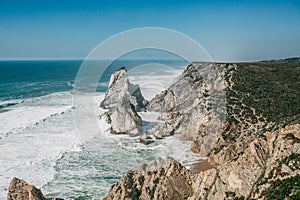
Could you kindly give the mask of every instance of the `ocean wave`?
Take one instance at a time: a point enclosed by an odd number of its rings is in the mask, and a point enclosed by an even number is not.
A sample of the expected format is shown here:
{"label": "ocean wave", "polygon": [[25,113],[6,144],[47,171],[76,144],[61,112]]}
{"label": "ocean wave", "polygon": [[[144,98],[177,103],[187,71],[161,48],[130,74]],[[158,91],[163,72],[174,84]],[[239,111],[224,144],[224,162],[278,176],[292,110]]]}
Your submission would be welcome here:
{"label": "ocean wave", "polygon": [[1,120],[0,129],[0,136],[7,136],[13,133],[19,133],[26,129],[36,126],[55,116],[63,114],[72,108],[72,96],[70,92],[60,92],[58,93],[54,93],[47,95],[39,97],[32,98],[24,100],[14,100],[2,102],[3,107],[7,108],[9,106],[16,105],[22,103],[21,106],[13,107],[5,112],[0,112],[0,122]]}
{"label": "ocean wave", "polygon": [[33,107],[25,106],[20,108],[19,108],[7,111],[8,112],[2,113],[0,115],[0,119],[1,123],[0,128],[1,128],[0,132],[0,136],[5,136],[5,137],[11,134],[18,133],[22,132],[22,131],[33,127],[38,125],[55,116],[61,115],[68,111],[68,110],[72,109],[72,106],[59,107],[55,108]]}
{"label": "ocean wave", "polygon": [[19,104],[23,103],[25,101],[22,99],[11,99],[13,100],[0,101],[0,109],[5,108]]}

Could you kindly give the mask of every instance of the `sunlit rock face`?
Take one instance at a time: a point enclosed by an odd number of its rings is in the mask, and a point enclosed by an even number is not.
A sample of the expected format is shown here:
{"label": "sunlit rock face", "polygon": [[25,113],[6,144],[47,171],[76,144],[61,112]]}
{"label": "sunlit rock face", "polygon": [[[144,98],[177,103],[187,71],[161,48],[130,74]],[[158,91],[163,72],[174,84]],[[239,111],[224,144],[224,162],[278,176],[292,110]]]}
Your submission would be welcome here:
{"label": "sunlit rock face", "polygon": [[[153,199],[166,198],[165,194],[171,195],[172,199],[266,199],[299,199],[300,167],[300,128],[299,105],[298,101],[300,84],[299,79],[300,59],[288,59],[284,60],[247,63],[191,63],[180,77],[167,89],[151,100],[147,106],[147,110],[160,113],[161,124],[155,129],[161,136],[170,136],[174,134],[180,134],[182,140],[193,140],[192,151],[208,157],[207,167],[199,162],[196,172],[180,166],[174,162],[167,167],[158,163],[168,163],[163,161],[149,166],[141,165],[141,169],[129,171],[117,183],[113,185],[106,199]],[[178,191],[169,186],[167,175],[171,177],[175,174],[182,189]],[[175,190],[178,196],[172,196]],[[164,173],[167,169],[168,173]]]}
{"label": "sunlit rock face", "polygon": [[220,136],[220,132],[219,130],[225,118],[226,106],[226,98],[225,91],[226,85],[224,79],[225,65],[223,68],[212,63],[192,63],[187,68],[169,88],[161,93],[151,100],[147,106],[148,110],[162,113],[161,114],[160,118],[166,122],[157,129],[158,133],[163,136],[169,136],[175,134],[180,134],[182,140],[188,140],[195,141],[193,151],[205,156],[214,148]]}
{"label": "sunlit rock face", "polygon": [[13,178],[9,186],[7,198],[9,200],[46,200],[46,199],[41,192],[41,191],[34,186],[29,184],[25,181],[17,178]]}
{"label": "sunlit rock face", "polygon": [[101,107],[108,110],[103,116],[106,120],[111,126],[111,132],[114,134],[128,134],[132,136],[141,134],[142,130],[142,121],[141,117],[137,113],[137,111],[143,110],[147,104],[147,102],[144,98],[141,93],[140,86],[136,85],[130,83],[127,76],[126,68],[122,67],[113,73],[111,76],[107,92],[106,93],[105,98],[101,103]]}
{"label": "sunlit rock face", "polygon": [[[257,139],[246,138],[239,140],[232,144],[218,151],[212,151],[209,159],[210,167],[200,166],[200,170],[196,172],[187,169],[174,159],[160,160],[151,162],[148,167],[145,163],[133,170],[130,170],[117,182],[112,186],[109,192],[104,199],[106,200],[119,199],[142,199],[146,200],[159,199],[187,199],[191,200],[202,199],[207,199],[211,200],[218,199],[275,199],[276,195],[283,197],[289,196],[297,199],[300,176],[300,125],[296,124],[278,130],[273,132],[267,132],[264,138],[255,138]],[[286,191],[279,194],[278,191]]]}
{"label": "sunlit rock face", "polygon": [[110,190],[109,194],[103,199],[107,200],[128,199],[145,199],[158,200],[162,199],[171,200],[179,200],[186,199],[193,195],[192,182],[191,175],[189,171],[178,162],[170,157],[169,159],[165,160],[160,163],[155,162],[151,166],[143,168],[145,170],[132,171],[128,171],[118,182],[114,184]]}

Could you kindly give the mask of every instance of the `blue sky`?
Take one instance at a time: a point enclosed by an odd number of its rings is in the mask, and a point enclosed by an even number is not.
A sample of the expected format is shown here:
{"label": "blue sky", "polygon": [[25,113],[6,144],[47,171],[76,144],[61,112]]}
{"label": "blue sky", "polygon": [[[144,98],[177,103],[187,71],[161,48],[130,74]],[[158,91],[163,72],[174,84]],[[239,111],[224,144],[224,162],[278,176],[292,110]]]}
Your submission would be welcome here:
{"label": "blue sky", "polygon": [[300,1],[283,0],[263,1],[265,0],[237,1],[233,0],[229,1],[192,1],[140,0],[131,0],[121,1],[113,0],[91,1],[40,0],[36,1],[30,0],[9,0],[5,1],[0,0],[0,59],[29,59],[52,58],[84,58],[99,43],[110,36],[129,29],[141,27],[161,27],[173,29],[184,33],[193,38],[205,48],[214,60],[225,61],[235,61],[271,59],[300,56]]}

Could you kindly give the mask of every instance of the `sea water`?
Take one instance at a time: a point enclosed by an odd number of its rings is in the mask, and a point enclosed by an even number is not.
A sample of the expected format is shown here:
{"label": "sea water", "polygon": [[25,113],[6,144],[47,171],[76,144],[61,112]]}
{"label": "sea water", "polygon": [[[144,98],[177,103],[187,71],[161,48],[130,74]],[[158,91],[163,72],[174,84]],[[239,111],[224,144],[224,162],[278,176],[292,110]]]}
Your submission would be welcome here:
{"label": "sea water", "polygon": [[[181,142],[177,136],[164,139],[147,146],[140,143],[138,137],[130,137],[126,135],[112,135],[109,131],[109,125],[98,117],[98,123],[103,131],[88,141],[83,142],[80,138],[74,118],[74,108],[72,98],[73,85],[82,61],[78,60],[66,60],[64,61],[0,61],[0,68],[0,199],[6,199],[7,190],[10,180],[14,177],[21,178],[42,189],[43,194],[47,197],[57,196],[67,199],[101,199],[108,191],[112,184],[120,178],[128,170],[144,162],[148,163],[153,160],[161,157],[165,158],[171,156],[184,163],[198,158],[190,153],[190,142]],[[166,60],[157,61],[141,60],[119,60],[114,62],[106,69],[99,82],[97,90],[94,95],[94,102],[96,110],[99,114],[103,111],[99,106],[105,94],[110,76],[113,71],[122,66],[127,66],[129,78],[132,83],[139,84],[145,98],[149,100],[157,94],[168,87],[182,72],[186,63],[182,61]],[[140,113],[143,119],[155,123],[157,119],[157,113]],[[86,99],[86,94],[81,94],[82,101]],[[101,60],[98,67],[102,67]]]}

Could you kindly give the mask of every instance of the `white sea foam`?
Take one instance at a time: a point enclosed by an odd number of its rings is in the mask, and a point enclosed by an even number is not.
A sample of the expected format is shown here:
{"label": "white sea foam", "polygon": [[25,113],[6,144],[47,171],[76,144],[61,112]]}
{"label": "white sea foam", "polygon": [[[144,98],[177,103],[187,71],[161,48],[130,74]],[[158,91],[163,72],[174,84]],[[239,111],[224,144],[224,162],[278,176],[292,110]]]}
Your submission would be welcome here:
{"label": "white sea foam", "polygon": [[142,65],[129,71],[128,72],[128,77],[130,81],[134,84],[138,84],[140,86],[142,94],[147,100],[151,100],[153,98],[158,94],[169,87],[182,72],[184,68],[175,69],[165,65],[157,64],[150,64],[152,63],[148,64]]}
{"label": "white sea foam", "polygon": [[0,101],[0,110],[1,108],[5,108],[7,107],[16,105],[24,102],[24,100],[22,99],[11,99],[13,100]]}
{"label": "white sea foam", "polygon": [[6,190],[12,177],[17,177],[22,178],[40,187],[54,178],[56,160],[60,158],[64,152],[77,149],[80,145],[80,141],[78,141],[72,112],[72,100],[70,92],[64,92],[60,93],[55,93],[41,97],[26,100],[21,104],[13,107],[7,112],[0,113],[0,129],[1,133],[0,146],[1,150],[0,155],[1,160],[0,165],[0,199],[6,199]]}
{"label": "white sea foam", "polygon": [[[79,135],[84,134],[89,135],[89,127],[94,120],[88,121],[79,134],[74,120],[74,109],[82,109],[84,113],[90,113],[92,117],[99,116],[103,111],[98,107],[104,96],[103,92],[95,95],[94,102],[94,109],[85,111],[84,107],[72,109],[72,95],[69,91],[26,100],[21,104],[14,106],[8,111],[0,114],[0,133],[5,135],[9,132],[19,133],[0,138],[0,199],[5,199],[7,186],[12,177],[16,176],[24,179],[38,187],[42,187],[42,191],[47,195],[57,194],[67,199],[71,196],[79,196],[88,192],[97,198],[107,192],[112,183],[116,180],[128,169],[133,167],[141,162],[148,162],[159,157],[165,158],[171,156],[185,164],[200,158],[190,152],[191,142],[183,142],[176,136],[158,140],[153,144],[146,146],[139,142],[139,137],[130,137],[126,135],[114,135],[109,133],[109,125],[98,117],[97,122],[101,131],[96,135],[87,137],[92,141],[83,141]],[[182,71],[171,70],[165,74],[141,74],[137,76],[131,75],[129,80],[136,84],[140,84],[143,95],[148,99],[152,98],[158,93],[167,88]],[[143,120],[152,123],[159,123],[158,113],[141,113]],[[86,101],[91,95],[79,95],[79,101]]]}
{"label": "white sea foam", "polygon": [[20,132],[26,129],[34,126],[44,121],[48,118],[62,113],[66,111],[71,108],[71,95],[68,91],[68,93],[55,93],[53,94],[26,100],[21,105],[17,105],[13,108],[7,111],[0,114],[0,137],[6,136],[12,133]]}

